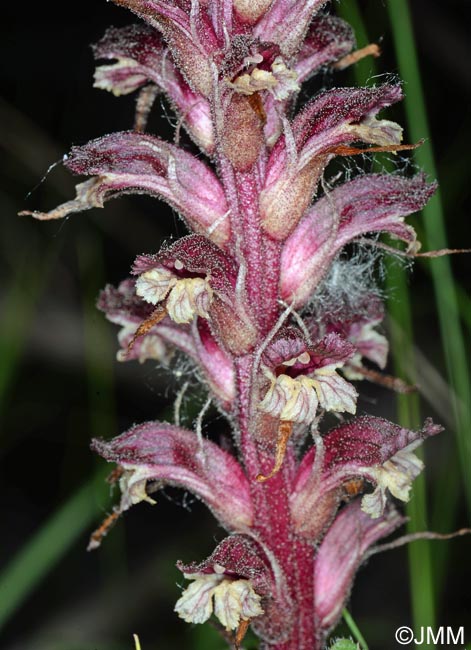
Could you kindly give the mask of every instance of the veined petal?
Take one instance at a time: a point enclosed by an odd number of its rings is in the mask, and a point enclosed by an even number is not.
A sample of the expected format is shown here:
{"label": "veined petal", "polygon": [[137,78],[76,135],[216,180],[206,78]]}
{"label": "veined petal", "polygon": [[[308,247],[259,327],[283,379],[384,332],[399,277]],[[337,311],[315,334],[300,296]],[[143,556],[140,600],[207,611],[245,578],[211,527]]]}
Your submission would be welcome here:
{"label": "veined petal", "polygon": [[254,590],[249,580],[239,579],[240,580],[229,579],[217,574],[196,576],[185,574],[186,578],[194,580],[185,590],[175,606],[175,610],[181,618],[190,623],[204,623],[210,616],[213,611],[213,599],[214,601],[214,613],[226,631],[237,630],[240,621],[247,621],[264,613],[260,603],[261,598]]}
{"label": "veined petal", "polygon": [[[247,535],[236,534],[225,538],[208,558],[201,562],[189,564],[177,563],[178,568],[184,573],[185,577],[197,581],[200,577],[213,576],[218,577],[220,585],[225,582],[219,593],[220,603],[215,602],[215,606],[221,614],[221,622],[232,620],[233,625],[238,614],[242,620],[254,617],[253,628],[264,639],[275,642],[284,638],[287,628],[294,623],[292,598],[288,590],[285,575],[273,555],[268,556],[259,543]],[[232,589],[226,591],[232,583]],[[242,583],[236,586],[236,582]],[[282,618],[279,612],[283,612]]]}
{"label": "veined petal", "polygon": [[179,279],[176,275],[164,267],[157,267],[149,270],[140,275],[136,282],[136,293],[146,301],[156,306],[166,298],[165,308],[170,318],[178,324],[186,324],[191,322],[196,315],[209,319],[209,308],[213,299],[213,292],[208,280],[200,277],[183,278]]}
{"label": "veined petal", "polygon": [[275,146],[268,161],[265,186],[261,194],[260,203],[264,229],[275,239],[284,240],[297,224],[310,204],[322,171],[339,147],[357,141],[382,144],[398,144],[401,139],[401,128],[389,121],[377,121],[373,118],[381,109],[402,99],[401,87],[386,84],[380,87],[366,88],[340,88],[321,93],[314,99],[297,115],[292,124],[292,134],[281,137]]}
{"label": "veined petal", "polygon": [[299,331],[291,327],[282,329],[268,346],[262,358],[265,374],[270,381],[270,386],[258,408],[272,416],[288,422],[303,422],[308,424],[314,420],[318,404],[328,411],[355,413],[357,393],[354,387],[337,374],[336,369],[347,361],[353,353],[352,346],[335,334],[330,334],[315,345],[308,345]]}
{"label": "veined petal", "polygon": [[279,331],[268,346],[262,357],[264,373],[271,383],[259,406],[260,410],[284,421],[310,423],[314,420],[318,404],[326,410],[355,413],[357,393],[354,387],[336,373],[336,368],[341,367],[352,356],[354,349],[349,343],[336,334],[329,334],[314,345],[308,344],[300,331],[292,327],[286,327]]}
{"label": "veined petal", "polygon": [[111,91],[116,95],[129,94],[147,82],[152,82],[166,94],[192,138],[206,153],[212,153],[214,146],[214,137],[209,104],[205,98],[191,89],[173,63],[170,53],[165,46],[159,33],[154,29],[144,24],[108,29],[103,37],[93,48],[95,59],[115,60],[115,63],[98,66],[95,73],[95,87]]}
{"label": "veined petal", "polygon": [[404,224],[404,217],[421,209],[436,189],[436,184],[427,184],[423,175],[407,178],[391,175],[366,175],[344,184],[317,201],[301,221],[283,246],[281,267],[281,294],[283,299],[298,306],[306,302],[327,271],[331,263],[342,247],[360,235],[372,232],[386,232],[408,243],[410,249],[417,248],[414,228]]}
{"label": "veined petal", "polygon": [[64,164],[75,173],[96,177],[77,186],[77,198],[48,213],[32,213],[36,217],[42,219],[61,218],[72,212],[82,211],[94,207],[103,207],[104,201],[125,193],[145,193],[159,197],[165,200],[180,213],[191,229],[197,232],[208,233],[209,238],[221,244],[226,242],[230,234],[228,220],[224,218],[227,212],[227,205],[223,189],[216,176],[207,166],[192,155],[175,146],[154,137],[136,132],[121,132],[99,138],[79,147],[73,147]]}
{"label": "veined petal", "polygon": [[260,595],[255,592],[249,580],[226,580],[221,581],[214,591],[214,612],[216,616],[227,631],[237,629],[241,620],[246,621],[256,617],[265,613],[260,604],[261,599]]}
{"label": "veined petal", "polygon": [[327,0],[274,0],[268,10],[254,28],[254,35],[262,39],[271,41],[278,44],[286,57],[290,58],[296,54],[311,21],[316,12],[325,4]]}
{"label": "veined petal", "polygon": [[355,38],[352,28],[344,21],[336,16],[328,15],[321,15],[314,18],[309,28],[298,55],[295,69],[299,76],[300,83],[305,81],[318,71],[322,66],[335,61],[347,55],[355,46]]}
{"label": "veined petal", "polygon": [[262,594],[267,594],[269,584],[271,580],[269,569],[261,552],[249,538],[241,535],[234,535],[222,541],[209,558],[198,564],[189,565],[177,564],[185,577],[193,581],[185,590],[175,607],[175,611],[188,622],[201,623],[207,620],[212,612],[214,598],[214,613],[227,631],[236,630],[241,620],[249,620],[264,613],[260,603]]}
{"label": "veined petal", "polygon": [[309,423],[313,421],[315,417],[318,404],[318,399],[312,384],[313,380],[302,376],[296,379],[285,374],[282,374],[274,379],[268,391],[259,406],[260,410],[274,417],[284,421]]}
{"label": "veined petal", "polygon": [[211,333],[207,322],[198,318],[193,327],[193,335],[199,362],[209,383],[215,395],[220,401],[221,405],[225,411],[230,412],[234,407],[236,398],[235,377],[234,363],[232,359],[219,345]]}
{"label": "veined petal", "polygon": [[222,581],[222,576],[215,574],[201,576],[195,577],[193,581],[184,591],[182,595],[175,605],[174,611],[184,620],[189,623],[201,624],[207,621],[210,617],[213,611],[213,604],[212,600],[216,586]]}
{"label": "veined petal", "polygon": [[[222,341],[226,349],[235,354],[245,353],[254,347],[256,334],[252,318],[250,307],[246,302],[242,293],[236,291],[238,268],[234,258],[204,236],[194,234],[182,238],[171,245],[163,247],[157,255],[141,255],[136,260],[132,271],[137,275],[145,274],[153,269],[167,268],[179,279],[192,278],[196,275],[203,276],[213,293],[212,300],[205,300],[206,308],[208,307],[212,330],[218,341]],[[179,288],[176,284],[174,290]],[[205,306],[200,303],[200,308]],[[198,313],[203,314],[204,310]]]}
{"label": "veined petal", "polygon": [[145,25],[131,25],[121,28],[112,27],[107,30],[101,40],[92,47],[95,59],[115,60],[115,63],[98,66],[95,72],[95,87],[110,91],[116,96],[125,95],[133,92],[149,81],[158,82],[156,78],[158,69],[162,64],[164,46],[160,34],[155,30]]}
{"label": "veined petal", "polygon": [[358,393],[352,384],[345,380],[333,369],[329,371],[325,368],[317,371],[314,375],[313,379],[314,385],[321,407],[328,411],[339,412],[347,412],[352,414],[356,414],[356,402],[358,397]]}
{"label": "veined petal", "polygon": [[387,497],[386,489],[396,498],[405,502],[409,501],[409,495],[413,480],[420,474],[424,467],[424,463],[412,452],[420,443],[420,441],[416,441],[400,451],[387,461],[381,466],[373,470],[375,481],[377,485],[373,493],[367,494],[362,498],[362,510],[367,513],[373,518],[378,518],[383,513]]}
{"label": "veined petal", "polygon": [[135,340],[130,351],[129,346],[139,326],[152,316],[153,307],[140,298],[136,293],[134,280],[129,279],[121,282],[118,288],[108,284],[100,294],[97,304],[98,309],[104,312],[108,320],[123,327],[117,337],[122,348],[118,353],[118,361],[126,361],[136,359],[142,362],[148,359],[155,359],[166,363],[170,358],[174,349],[179,349],[197,362],[198,357],[191,334],[185,326],[177,326],[168,318],[155,325],[142,336]]}
{"label": "veined petal", "polygon": [[165,299],[168,294],[178,281],[177,277],[170,270],[162,268],[154,268],[141,274],[136,281],[136,294],[145,301],[153,305],[155,305]]}
{"label": "veined petal", "polygon": [[[386,338],[374,329],[382,323],[384,316],[384,304],[375,291],[366,292],[362,298],[352,300],[347,290],[343,296],[325,297],[315,303],[319,303],[318,307],[310,317],[306,319],[306,324],[311,335],[315,339],[328,333],[336,333],[353,345],[355,349],[355,354],[348,362],[348,379],[363,379],[364,375],[355,372],[351,367],[361,365],[361,359],[365,358],[376,364],[383,369],[386,364],[389,346]],[[334,272],[336,278],[333,292],[343,281],[343,273],[348,273],[349,267],[347,262],[337,262],[337,268]]]}
{"label": "veined petal", "polygon": [[359,501],[354,501],[343,509],[337,516],[322,542],[316,555],[314,571],[314,607],[317,626],[326,634],[331,629],[338,619],[349,595],[356,573],[363,561],[365,554],[369,547],[380,539],[389,535],[405,522],[405,518],[401,517],[397,512],[391,509],[378,519],[374,520],[361,511]]}
{"label": "veined petal", "polygon": [[[427,419],[422,430],[412,431],[391,423],[381,418],[364,416],[355,419],[332,430],[323,437],[323,455],[320,466],[315,462],[316,448],[311,448],[301,461],[291,497],[291,503],[293,518],[299,533],[312,540],[316,539],[333,517],[341,499],[346,496],[343,487],[348,480],[361,477],[374,484],[380,486],[380,490],[374,496],[366,500],[365,508],[370,510],[372,515],[380,516],[385,503],[384,495],[386,488],[392,487],[396,494],[407,495],[410,484],[419,466],[408,455],[411,445],[417,446],[426,438],[442,431],[442,427]],[[402,450],[406,451],[406,456],[399,455],[396,462],[395,457]]]}
{"label": "veined petal", "polygon": [[189,10],[188,5],[184,2],[168,2],[164,0],[112,0],[118,5],[126,7],[142,18],[153,27],[157,29],[162,33],[172,52],[174,58],[178,63],[191,87],[205,96],[210,95],[212,84],[212,78],[210,66],[211,54],[218,49],[219,45],[210,18],[201,5],[197,5],[198,10],[196,18]]}
{"label": "veined petal", "polygon": [[209,282],[201,278],[189,278],[187,279],[179,280],[170,292],[166,305],[169,316],[177,323],[190,323],[196,315],[204,318],[209,318],[209,308],[213,299],[213,293]]}
{"label": "veined petal", "polygon": [[242,469],[236,459],[215,444],[207,440],[198,440],[195,433],[166,423],[150,422],[132,428],[127,432],[110,441],[95,439],[92,443],[92,448],[110,462],[115,462],[124,469],[125,473],[120,482],[123,492],[120,508],[122,512],[146,497],[146,485],[148,481],[180,487],[190,491],[204,501],[223,525],[230,530],[243,531],[252,525],[253,517],[253,509],[248,482]]}

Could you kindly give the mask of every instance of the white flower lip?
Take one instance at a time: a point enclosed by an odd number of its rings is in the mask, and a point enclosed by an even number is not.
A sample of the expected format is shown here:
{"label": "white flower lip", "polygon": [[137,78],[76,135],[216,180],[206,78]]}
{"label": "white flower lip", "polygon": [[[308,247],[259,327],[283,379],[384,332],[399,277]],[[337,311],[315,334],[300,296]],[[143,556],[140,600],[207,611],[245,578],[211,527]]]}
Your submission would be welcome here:
{"label": "white flower lip", "polygon": [[194,581],[184,590],[174,609],[182,619],[190,623],[203,623],[208,620],[213,612],[227,631],[236,630],[241,620],[249,620],[264,613],[260,604],[261,598],[254,590],[250,580],[226,578],[223,574],[216,573],[207,575],[185,574],[185,577]]}
{"label": "white flower lip", "polygon": [[178,280],[169,295],[166,306],[169,316],[177,323],[190,323],[196,315],[209,319],[209,310],[213,297],[213,293],[208,281],[202,278],[191,278],[187,279]]}
{"label": "white flower lip", "polygon": [[420,474],[424,467],[423,463],[412,451],[422,442],[419,440],[404,448],[383,464],[375,468],[368,468],[368,473],[377,481],[377,486],[373,492],[364,496],[362,499],[361,509],[374,519],[380,517],[383,513],[387,498],[386,489],[395,497],[400,500],[406,502],[409,500],[409,495],[412,485],[413,480]]}
{"label": "white flower lip", "polygon": [[[298,91],[300,87],[297,80],[298,76],[296,72],[288,68],[282,58],[283,57],[277,56],[271,65],[271,71],[267,70],[262,70],[256,67],[249,73],[244,73],[240,75],[232,82],[227,82],[229,86],[237,92],[246,95],[251,95],[257,92],[268,90],[277,100],[282,100],[287,99],[292,92]],[[253,57],[247,58],[247,62],[261,63],[263,58],[260,59],[260,54]]]}
{"label": "white flower lip", "polygon": [[334,366],[327,366],[315,371],[312,377],[301,375],[295,378],[282,373],[278,377],[270,376],[271,384],[265,396],[259,405],[259,409],[273,416],[285,421],[300,422],[308,424],[314,420],[318,405],[328,411],[356,413],[357,390],[337,373]]}
{"label": "white flower lip", "polygon": [[[213,299],[213,292],[207,279],[197,277],[179,279],[170,271],[164,268],[156,268],[145,272],[139,276],[136,282],[136,293],[148,303],[155,305],[167,298],[166,309],[171,319],[178,323],[182,324],[191,322],[196,315],[209,319],[209,308]],[[184,265],[177,259],[175,265],[177,269]]]}
{"label": "white flower lip", "polygon": [[147,302],[155,305],[163,300],[167,295],[170,290],[177,282],[175,275],[166,269],[161,267],[152,269],[141,274],[136,281],[136,293]]}

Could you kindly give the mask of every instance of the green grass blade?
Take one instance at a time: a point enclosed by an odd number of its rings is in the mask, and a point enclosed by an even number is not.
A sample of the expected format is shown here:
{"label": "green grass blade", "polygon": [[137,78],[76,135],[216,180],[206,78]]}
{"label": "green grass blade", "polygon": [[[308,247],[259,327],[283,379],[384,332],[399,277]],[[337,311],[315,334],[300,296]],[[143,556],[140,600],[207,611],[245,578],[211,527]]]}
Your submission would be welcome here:
{"label": "green grass blade", "polygon": [[18,553],[0,575],[0,629],[4,626],[15,612],[41,582],[52,568],[57,565],[71,547],[83,533],[90,526],[99,518],[98,497],[103,505],[110,490],[103,480],[107,473],[101,471],[99,477],[101,487],[99,495],[97,491],[98,477],[93,477],[66,502],[62,507],[57,510],[31,538]]}
{"label": "green grass blade", "polygon": [[[357,0],[343,0],[336,8],[337,14],[346,21],[353,27],[357,43],[358,48],[364,47],[369,43],[369,39],[365,23],[362,16]],[[351,68],[355,81],[358,85],[362,85],[366,84],[369,78],[377,73],[377,67],[375,59],[371,57],[367,57],[361,60]]]}
{"label": "green grass blade", "polygon": [[354,638],[359,644],[362,650],[369,650],[368,646],[362,634],[349,611],[344,607],[342,614],[343,618],[347,625]]}
{"label": "green grass blade", "polygon": [[[404,363],[405,359],[413,360],[413,336],[411,304],[405,271],[392,261],[388,266],[387,280],[389,293],[392,297],[388,302],[388,312],[396,326],[391,329],[391,348],[395,372],[399,376],[406,378],[414,384],[414,368]],[[433,625],[435,618],[435,595],[430,544],[425,541],[409,547],[409,562],[410,588],[413,619],[416,630],[422,625]],[[422,474],[414,483],[413,495],[407,513],[409,517],[408,533],[426,529],[427,512],[425,476]],[[411,428],[418,427],[420,423],[419,396],[399,396],[397,401],[398,419],[402,425]],[[356,0],[351,0],[341,4],[341,14],[356,30],[360,47],[368,42],[367,30]],[[367,82],[365,70],[356,65],[354,72],[356,82],[360,84]],[[376,62],[370,61],[370,74],[375,74],[377,70]],[[387,163],[382,165],[387,168]]]}
{"label": "green grass blade", "polygon": [[[392,297],[388,302],[388,310],[393,323],[391,330],[391,353],[395,375],[406,378],[410,383],[415,383],[414,368],[409,361],[413,358],[413,334],[411,306],[405,271],[393,261],[388,266],[388,280],[389,292]],[[414,626],[417,631],[421,626],[433,628],[436,619],[435,610],[436,606],[430,543],[425,540],[408,546],[411,602]],[[414,482],[412,497],[407,507],[407,513],[409,517],[408,528],[409,533],[427,529],[427,508],[425,475],[423,472]],[[420,426],[420,413],[419,398],[417,394],[410,395],[398,395],[397,400],[398,418],[401,425],[412,429]]]}
{"label": "green grass blade", "polygon": [[[456,433],[462,472],[462,477],[469,505],[471,509],[471,477],[468,469],[471,458],[471,410],[469,406],[471,387],[466,351],[460,321],[457,294],[453,280],[450,260],[445,257],[430,261],[442,338],[450,384],[452,389],[454,418],[456,423]],[[409,6],[407,0],[390,0],[387,4],[393,33],[397,59],[401,76],[406,83],[406,95],[404,103],[411,141],[416,141],[424,137],[428,139],[414,154],[419,165],[433,177],[437,176],[426,110]],[[431,249],[447,247],[443,208],[439,190],[423,211],[427,245]]]}
{"label": "green grass blade", "polygon": [[[102,516],[103,504],[109,500],[109,487],[104,481],[108,468],[101,470],[45,522],[0,574],[0,629],[10,618],[47,575],[60,561],[83,532],[98,522]],[[84,341],[89,390],[91,428],[94,435],[109,435],[115,432],[115,412],[113,396],[113,355],[108,333],[100,315],[95,312],[94,304],[97,291],[96,269],[102,255],[98,244],[87,240],[81,242],[80,255],[84,296]],[[11,291],[11,300],[16,306],[15,315],[22,314],[20,320],[26,328],[14,333],[19,342],[14,346],[10,366],[20,353],[38,294],[43,286],[52,262],[52,257],[44,266],[44,272],[39,274],[36,265],[33,279],[20,274]],[[107,552],[101,555],[106,563],[109,556],[116,569],[116,556],[120,556],[118,566],[123,567],[122,540],[117,540],[115,534],[107,546]],[[25,283],[29,288],[27,292],[23,291]],[[7,387],[8,383],[5,379],[2,386]],[[2,326],[8,328],[8,322]],[[93,274],[94,281],[89,280]]]}
{"label": "green grass blade", "polygon": [[471,301],[470,297],[462,287],[458,285],[456,287],[459,307],[461,316],[469,334],[471,334]]}

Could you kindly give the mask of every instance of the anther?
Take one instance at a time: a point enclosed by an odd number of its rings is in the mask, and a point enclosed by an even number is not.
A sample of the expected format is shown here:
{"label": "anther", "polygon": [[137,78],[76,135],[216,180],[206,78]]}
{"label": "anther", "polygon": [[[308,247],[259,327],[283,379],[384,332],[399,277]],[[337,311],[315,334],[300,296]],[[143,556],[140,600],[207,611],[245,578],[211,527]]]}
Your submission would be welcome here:
{"label": "anther", "polygon": [[417,391],[417,386],[408,384],[400,378],[378,372],[372,369],[354,365],[352,368],[356,373],[363,375],[364,378],[371,382],[389,389],[400,394],[408,394]]}
{"label": "anther", "polygon": [[235,650],[240,650],[240,646],[248,630],[250,624],[250,620],[241,620],[237,629],[234,641]]}
{"label": "anther", "polygon": [[278,437],[275,455],[275,463],[273,468],[268,475],[259,474],[255,479],[259,482],[264,482],[276,475],[280,469],[283,462],[286,451],[287,445],[293,429],[293,422],[280,420],[278,431]]}
{"label": "anther", "polygon": [[142,336],[146,334],[166,316],[167,312],[165,307],[159,304],[156,309],[152,313],[149,318],[148,318],[139,326],[129,344],[127,350],[127,354],[130,353],[137,339]]}
{"label": "anther", "polygon": [[91,534],[90,539],[87,550],[93,550],[99,547],[103,539],[114,525],[121,514],[120,510],[117,507],[112,513],[105,518],[100,526]]}
{"label": "anther", "polygon": [[123,467],[119,465],[117,465],[117,467],[107,476],[106,481],[108,484],[113,485],[120,479],[124,472],[125,471]]}
{"label": "anther", "polygon": [[342,70],[356,63],[366,57],[371,55],[375,58],[379,58],[381,51],[378,45],[374,43],[372,43],[347,55],[342,58],[332,65],[333,69]]}
{"label": "anther", "polygon": [[417,148],[423,144],[424,140],[421,140],[414,144],[396,144],[381,146],[374,146],[367,148],[360,148],[341,145],[334,147],[329,153],[345,156],[373,153],[386,152],[390,152],[394,153],[398,151],[413,150]]}

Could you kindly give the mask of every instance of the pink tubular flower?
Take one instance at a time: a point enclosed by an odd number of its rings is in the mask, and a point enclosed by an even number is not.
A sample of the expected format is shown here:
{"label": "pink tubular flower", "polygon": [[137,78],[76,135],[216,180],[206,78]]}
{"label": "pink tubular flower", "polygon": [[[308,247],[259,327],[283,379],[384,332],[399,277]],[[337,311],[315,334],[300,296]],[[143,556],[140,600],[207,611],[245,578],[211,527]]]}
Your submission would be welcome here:
{"label": "pink tubular flower", "polygon": [[[176,603],[175,612],[188,623],[205,623],[213,614],[238,647],[250,624],[266,650],[320,650],[343,609],[356,573],[370,547],[404,523],[391,500],[407,501],[413,481],[424,465],[412,452],[422,441],[442,430],[428,419],[421,431],[409,431],[380,418],[356,414],[360,380],[371,363],[384,370],[389,346],[380,328],[384,309],[378,293],[357,271],[357,263],[344,247],[383,232],[403,242],[411,255],[418,250],[415,231],[404,219],[423,207],[436,188],[421,175],[360,174],[344,182],[326,181],[333,158],[369,151],[400,151],[403,130],[380,113],[403,97],[399,84],[322,90],[296,113],[295,106],[303,82],[349,54],[356,43],[347,23],[324,12],[325,0],[113,0],[143,19],[142,23],[108,31],[92,51],[98,62],[94,85],[118,96],[139,91],[135,129],[111,134],[73,148],[63,164],[74,173],[89,177],[77,185],[77,197],[47,213],[32,213],[38,219],[54,219],[94,207],[123,194],[145,193],[167,202],[182,218],[189,234],[157,250],[136,256],[130,275],[116,287],[106,286],[97,305],[120,329],[118,359],[170,363],[175,350],[190,360],[209,395],[232,426],[234,453],[202,437],[200,422],[193,431],[164,421],[140,424],[112,440],[94,439],[92,449],[116,465],[122,497],[109,521],[143,500],[154,505],[153,493],[165,485],[181,487],[202,499],[228,534],[205,561],[177,565],[189,582]],[[166,96],[198,151],[193,152],[144,132],[147,115],[158,92]],[[341,421],[328,431],[322,418],[329,411]],[[342,295],[335,289],[334,275],[345,267]],[[107,526],[92,536],[91,549],[99,545]]]}

